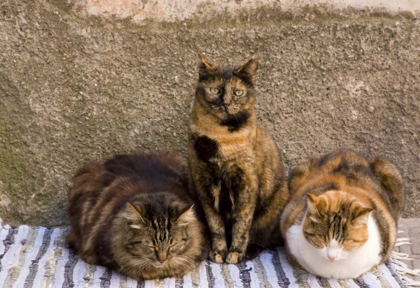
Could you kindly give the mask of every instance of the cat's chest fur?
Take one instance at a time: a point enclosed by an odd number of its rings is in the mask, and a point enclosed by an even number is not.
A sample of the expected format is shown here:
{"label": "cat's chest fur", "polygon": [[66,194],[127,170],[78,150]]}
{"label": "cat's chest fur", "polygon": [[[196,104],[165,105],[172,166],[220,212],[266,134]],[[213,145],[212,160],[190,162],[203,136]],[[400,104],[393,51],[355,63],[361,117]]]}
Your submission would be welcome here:
{"label": "cat's chest fur", "polygon": [[253,156],[254,152],[256,129],[254,125],[248,125],[234,132],[229,132],[228,126],[210,125],[198,122],[191,125],[190,128],[190,132],[194,137],[194,145],[198,158],[206,162],[209,161],[213,162],[221,166],[224,165],[229,164],[230,161],[234,161],[239,159],[244,160],[249,157]]}
{"label": "cat's chest fur", "polygon": [[380,263],[381,259],[380,253],[381,251],[381,241],[379,231],[376,223],[372,216],[370,216],[368,224],[369,237],[367,242],[359,248],[349,253],[347,258],[336,262],[330,262],[320,253],[320,249],[316,248],[309,243],[303,235],[302,226],[296,224],[290,227],[286,234],[287,242],[291,252],[302,267],[311,273],[322,277],[329,278],[345,279],[346,278],[356,278],[368,271],[371,267]]}
{"label": "cat's chest fur", "polygon": [[244,176],[245,170],[240,166],[246,163],[251,163],[254,161],[253,152],[253,145],[245,138],[228,143],[219,135],[201,135],[197,133],[193,142],[195,151],[198,158],[204,163],[213,184],[217,188],[212,190],[212,196],[214,200],[214,207],[228,219],[235,204],[237,198],[244,184]]}

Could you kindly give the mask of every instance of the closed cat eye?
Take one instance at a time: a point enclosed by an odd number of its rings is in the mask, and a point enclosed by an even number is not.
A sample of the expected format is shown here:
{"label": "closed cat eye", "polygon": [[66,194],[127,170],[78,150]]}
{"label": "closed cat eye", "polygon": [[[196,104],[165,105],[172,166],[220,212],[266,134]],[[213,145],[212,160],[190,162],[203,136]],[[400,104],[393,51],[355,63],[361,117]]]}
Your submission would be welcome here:
{"label": "closed cat eye", "polygon": [[234,93],[236,96],[240,96],[244,95],[245,92],[242,90],[238,90],[240,89],[236,90],[235,89]]}
{"label": "closed cat eye", "polygon": [[185,242],[181,244],[177,246],[178,245],[173,245],[169,247],[170,251],[172,252],[176,252],[184,249],[185,248],[187,243]]}
{"label": "closed cat eye", "polygon": [[153,245],[150,243],[149,242],[135,241],[136,242],[132,242],[127,245],[134,246],[142,246],[147,247],[152,249],[153,248],[154,250],[154,245]]}
{"label": "closed cat eye", "polygon": [[363,240],[356,240],[350,239],[346,239],[341,242],[352,243],[356,244],[364,242]]}
{"label": "closed cat eye", "polygon": [[171,240],[169,247],[173,247],[180,243],[181,242],[188,242],[188,238],[182,238],[180,241],[176,242]]}
{"label": "closed cat eye", "polygon": [[220,93],[220,89],[218,88],[212,87],[208,90],[213,94],[219,94]]}

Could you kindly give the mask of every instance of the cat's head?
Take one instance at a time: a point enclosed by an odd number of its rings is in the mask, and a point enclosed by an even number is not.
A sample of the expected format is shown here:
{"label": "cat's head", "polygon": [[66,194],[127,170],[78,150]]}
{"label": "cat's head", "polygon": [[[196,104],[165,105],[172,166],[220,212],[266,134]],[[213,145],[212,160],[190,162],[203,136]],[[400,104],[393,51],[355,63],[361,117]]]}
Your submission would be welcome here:
{"label": "cat's head", "polygon": [[363,205],[353,196],[348,193],[341,191],[330,191],[317,196],[307,193],[307,212],[303,224],[303,230],[304,236],[319,252],[325,259],[331,262],[339,261],[347,258],[349,253],[365,244],[369,237],[368,230],[368,222],[372,209]]}
{"label": "cat's head", "polygon": [[200,52],[201,62],[199,68],[199,79],[196,90],[197,101],[205,108],[207,112],[215,116],[220,120],[222,124],[236,121],[241,122],[245,121],[250,117],[255,101],[255,91],[254,87],[255,81],[255,77],[258,66],[258,62],[254,59],[252,59],[242,66],[238,67],[233,67],[225,66],[213,63]]}
{"label": "cat's head", "polygon": [[166,277],[171,269],[181,270],[183,268],[187,272],[195,267],[195,259],[202,251],[202,238],[193,206],[174,201],[164,207],[163,203],[156,203],[154,209],[142,206],[142,203],[127,203],[120,215],[119,220],[115,223],[119,226],[116,233],[120,233],[120,237],[114,237],[114,256],[123,270],[136,269],[146,279]]}

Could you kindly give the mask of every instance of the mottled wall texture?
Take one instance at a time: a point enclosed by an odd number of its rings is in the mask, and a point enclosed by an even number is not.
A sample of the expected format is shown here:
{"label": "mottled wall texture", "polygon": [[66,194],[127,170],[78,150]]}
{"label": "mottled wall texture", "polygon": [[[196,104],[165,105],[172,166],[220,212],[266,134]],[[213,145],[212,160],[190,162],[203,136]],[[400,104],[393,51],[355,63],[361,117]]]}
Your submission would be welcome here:
{"label": "mottled wall texture", "polygon": [[[289,9],[273,4],[279,1],[259,1],[257,7],[247,1],[227,0],[221,10],[216,1],[202,2],[190,13],[176,17],[176,9],[169,14],[160,9],[169,1],[151,1],[157,5],[144,12],[148,1],[121,1],[122,7],[109,7],[116,1],[7,0],[0,2],[0,217],[13,224],[61,225],[66,223],[66,197],[72,175],[79,166],[90,160],[103,160],[117,153],[174,149],[186,153],[187,139],[187,122],[197,77],[197,48],[201,49],[213,60],[238,65],[253,57],[258,57],[260,64],[258,79],[258,117],[260,122],[275,138],[284,154],[286,167],[290,168],[308,157],[317,157],[338,147],[349,147],[368,156],[383,155],[397,164],[405,179],[408,199],[405,216],[420,217],[420,139],[420,18],[414,7],[411,11],[395,8],[390,12],[380,8],[336,8],[327,4],[303,6]],[[407,5],[418,1],[406,1]]]}

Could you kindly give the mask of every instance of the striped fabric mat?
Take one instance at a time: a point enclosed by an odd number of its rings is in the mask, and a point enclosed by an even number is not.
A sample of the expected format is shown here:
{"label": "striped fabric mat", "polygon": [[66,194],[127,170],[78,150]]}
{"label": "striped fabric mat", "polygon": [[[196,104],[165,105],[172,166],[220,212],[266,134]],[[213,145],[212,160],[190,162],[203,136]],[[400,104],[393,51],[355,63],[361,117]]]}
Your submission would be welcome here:
{"label": "striped fabric mat", "polygon": [[27,226],[13,227],[5,224],[0,231],[0,287],[22,287],[26,288],[51,287],[92,287],[105,288],[174,287],[214,287],[218,288],[229,287],[364,287],[406,287],[391,263],[377,267],[359,278],[352,280],[333,280],[320,278],[309,274],[298,267],[293,267],[286,261],[285,254],[279,249],[265,251],[252,261],[235,265],[221,265],[210,262],[204,262],[196,270],[181,278],[169,278],[162,280],[138,282],[100,266],[93,266],[85,263],[66,248],[65,237],[69,228],[48,228],[40,227],[32,228]]}

